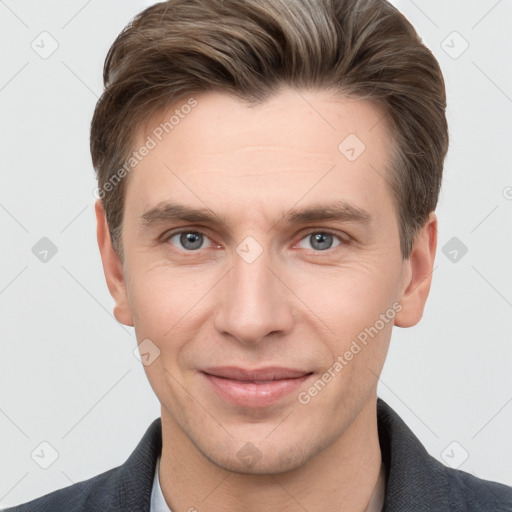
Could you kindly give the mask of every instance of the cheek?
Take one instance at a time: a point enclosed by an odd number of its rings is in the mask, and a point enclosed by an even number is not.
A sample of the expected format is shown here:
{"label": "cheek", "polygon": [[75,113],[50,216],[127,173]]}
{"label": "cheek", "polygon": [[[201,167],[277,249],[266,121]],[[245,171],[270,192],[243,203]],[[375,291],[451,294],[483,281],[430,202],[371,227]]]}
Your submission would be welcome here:
{"label": "cheek", "polygon": [[157,370],[162,365],[172,373],[193,366],[190,362],[190,351],[194,352],[195,340],[205,340],[208,327],[208,319],[211,313],[209,306],[210,297],[208,293],[216,283],[215,272],[200,271],[192,272],[188,270],[172,268],[167,264],[151,264],[141,273],[132,272],[128,292],[138,344],[149,338],[160,352],[159,364],[146,367],[146,372],[154,377]]}
{"label": "cheek", "polygon": [[169,279],[165,279],[165,273],[153,271],[139,275],[131,281],[131,285],[128,291],[129,295],[137,341],[142,359],[145,353],[149,353],[150,360],[144,363],[144,370],[149,382],[157,396],[162,400],[169,386],[174,387],[174,379],[181,381],[179,374],[181,353],[185,345],[183,341],[187,338],[183,330],[189,317],[193,317],[193,311],[184,297],[179,284]]}
{"label": "cheek", "polygon": [[391,308],[396,296],[397,278],[396,271],[390,267],[385,269],[375,264],[363,264],[359,261],[357,264],[325,269],[320,268],[313,273],[303,272],[294,273],[293,288],[299,298],[303,301],[305,306],[315,314],[330,328],[331,334],[341,348],[362,330],[373,325],[381,315]]}
{"label": "cheek", "polygon": [[174,314],[175,310],[170,305],[179,303],[176,288],[165,285],[163,281],[159,279],[154,279],[155,275],[145,273],[132,282],[128,290],[128,294],[136,331],[145,337],[151,337],[156,339],[160,339],[166,331],[172,327],[174,319]]}
{"label": "cheek", "polygon": [[140,262],[132,261],[127,282],[127,291],[129,300],[136,326],[147,328],[151,327],[152,334],[156,337],[162,338],[167,331],[187,313],[200,298],[202,293],[201,276],[196,275],[191,279],[190,272],[186,275],[178,270],[172,268],[167,264]]}

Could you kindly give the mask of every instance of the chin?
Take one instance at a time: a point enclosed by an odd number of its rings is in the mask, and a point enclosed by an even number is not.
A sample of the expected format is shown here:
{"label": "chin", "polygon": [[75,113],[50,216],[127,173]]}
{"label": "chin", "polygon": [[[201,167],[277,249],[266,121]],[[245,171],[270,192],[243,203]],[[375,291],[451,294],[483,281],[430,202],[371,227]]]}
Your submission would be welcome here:
{"label": "chin", "polygon": [[248,441],[243,444],[236,442],[230,444],[219,451],[219,445],[206,447],[199,450],[211,463],[224,470],[239,474],[252,475],[276,475],[293,471],[304,465],[314,455],[315,449],[305,450],[303,442],[293,441],[288,437],[289,446],[285,446],[282,438],[276,438],[273,443],[261,443]]}
{"label": "chin", "polygon": [[222,455],[222,459],[217,461],[210,459],[212,463],[225,470],[242,475],[275,475],[287,473],[295,470],[302,466],[305,462],[298,454],[281,458],[280,455],[273,452],[271,456],[263,454],[261,458],[253,465],[240,461],[236,455],[230,458],[226,458]]}

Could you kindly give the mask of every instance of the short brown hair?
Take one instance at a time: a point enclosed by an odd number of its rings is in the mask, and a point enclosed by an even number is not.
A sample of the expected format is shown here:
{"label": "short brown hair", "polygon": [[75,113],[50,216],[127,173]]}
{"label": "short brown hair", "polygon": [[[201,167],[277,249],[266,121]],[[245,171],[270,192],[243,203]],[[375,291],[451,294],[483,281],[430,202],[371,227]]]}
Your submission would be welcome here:
{"label": "short brown hair", "polygon": [[293,87],[336,90],[346,96],[365,98],[382,108],[386,115],[395,145],[391,160],[391,184],[399,222],[401,255],[405,259],[409,258],[415,236],[436,206],[441,185],[443,165],[448,146],[448,134],[445,114],[446,100],[443,76],[435,58],[423,44],[412,26],[399,11],[384,0],[170,0],[151,6],[136,16],[117,37],[106,57],[103,74],[105,89],[96,106],[91,125],[90,148],[113,245],[122,256],[121,234],[125,180],[119,178],[119,171],[133,150],[133,138],[137,128],[154,113],[187,96],[213,90],[227,93],[253,103],[263,102],[283,84]]}

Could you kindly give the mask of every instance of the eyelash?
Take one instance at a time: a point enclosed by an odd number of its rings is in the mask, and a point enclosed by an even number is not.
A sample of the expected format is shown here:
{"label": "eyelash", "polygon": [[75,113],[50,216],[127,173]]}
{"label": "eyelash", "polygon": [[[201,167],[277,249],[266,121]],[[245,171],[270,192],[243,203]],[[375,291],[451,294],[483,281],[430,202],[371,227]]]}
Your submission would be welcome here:
{"label": "eyelash", "polygon": [[[302,240],[311,235],[316,233],[327,234],[331,235],[339,240],[340,244],[337,246],[323,251],[311,249],[316,257],[326,253],[331,253],[337,249],[349,244],[348,235],[344,237],[332,230],[328,229],[314,229],[314,228],[301,235],[303,236],[294,244],[294,246],[298,245]],[[209,239],[210,239],[209,235],[205,231],[196,228],[190,229],[185,229],[181,228],[181,229],[167,233],[163,236],[163,242],[168,243],[170,239],[176,235],[184,233],[191,233],[200,234]],[[196,250],[188,251],[184,249],[177,249],[179,252],[192,254],[200,252],[200,249]],[[218,245],[215,241],[214,244]]]}

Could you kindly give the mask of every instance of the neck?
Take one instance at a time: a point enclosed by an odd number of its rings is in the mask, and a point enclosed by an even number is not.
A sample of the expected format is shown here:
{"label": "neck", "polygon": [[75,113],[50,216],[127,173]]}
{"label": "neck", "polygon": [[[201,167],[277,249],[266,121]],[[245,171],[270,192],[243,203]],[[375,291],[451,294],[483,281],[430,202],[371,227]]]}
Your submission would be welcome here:
{"label": "neck", "polygon": [[202,455],[162,407],[162,432],[163,442],[159,477],[164,498],[173,512],[181,512],[199,510],[221,510],[226,512],[276,510],[286,512],[326,510],[335,510],[343,512],[365,512],[378,480],[381,464],[381,455],[378,436],[376,412],[376,397],[373,397],[364,407],[352,423],[335,442],[326,447],[304,465],[292,471],[272,475],[240,474],[226,470],[214,464]]}

